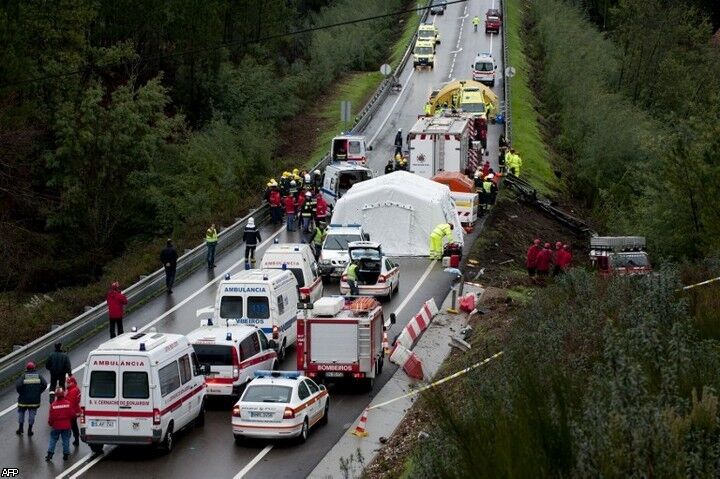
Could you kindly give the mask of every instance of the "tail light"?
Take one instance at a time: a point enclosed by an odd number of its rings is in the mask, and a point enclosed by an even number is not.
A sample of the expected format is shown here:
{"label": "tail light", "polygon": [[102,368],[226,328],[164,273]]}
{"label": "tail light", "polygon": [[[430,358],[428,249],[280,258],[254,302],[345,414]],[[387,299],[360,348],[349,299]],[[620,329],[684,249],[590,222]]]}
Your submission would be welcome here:
{"label": "tail light", "polygon": [[302,287],[298,289],[301,297],[301,301],[308,301],[310,297],[310,288],[306,287]]}
{"label": "tail light", "polygon": [[295,413],[293,409],[288,407],[286,407],[284,411],[283,418],[284,419],[288,419],[295,418]]}
{"label": "tail light", "polygon": [[161,423],[161,417],[160,410],[156,408],[154,408],[153,411],[153,424],[156,425],[162,424]]}
{"label": "tail light", "polygon": [[80,425],[85,425],[85,407],[81,407],[80,410],[80,414],[79,419]]}
{"label": "tail light", "polygon": [[232,416],[235,417],[241,417],[241,413],[240,406],[237,405],[233,407],[232,412]]}
{"label": "tail light", "polygon": [[377,283],[385,283],[387,279],[387,277],[383,275],[380,275],[378,278]]}
{"label": "tail light", "polygon": [[354,373],[352,374],[353,378],[357,379],[361,379],[365,377],[365,373]]}
{"label": "tail light", "polygon": [[347,282],[347,275],[345,274],[344,273],[341,277],[341,281],[343,281]]}
{"label": "tail light", "polygon": [[233,347],[232,350],[233,372],[233,378],[234,380],[238,380],[240,376],[240,362],[237,348]]}
{"label": "tail light", "polygon": [[272,329],[272,336],[275,340],[279,339],[279,327],[276,325],[274,325]]}

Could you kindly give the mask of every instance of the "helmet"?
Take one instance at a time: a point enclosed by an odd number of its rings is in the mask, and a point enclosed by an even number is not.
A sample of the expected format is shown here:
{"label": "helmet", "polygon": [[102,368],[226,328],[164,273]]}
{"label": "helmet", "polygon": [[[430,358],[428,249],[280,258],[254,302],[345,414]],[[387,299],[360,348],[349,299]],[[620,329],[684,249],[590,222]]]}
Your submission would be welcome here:
{"label": "helmet", "polygon": [[562,242],[558,241],[555,243],[555,247],[558,249],[560,249],[562,246],[563,245]]}
{"label": "helmet", "polygon": [[494,175],[493,173],[489,173],[486,177],[485,179],[490,180],[494,179]]}
{"label": "helmet", "polygon": [[321,171],[319,169],[315,169],[313,173],[316,175],[319,175],[317,176],[321,175]]}
{"label": "helmet", "polygon": [[547,242],[544,244],[544,248],[550,248],[551,246],[549,242]]}
{"label": "helmet", "polygon": [[299,173],[299,169],[295,168],[294,170],[293,168],[293,173],[294,175],[298,175]]}
{"label": "helmet", "polygon": [[310,191],[307,191],[305,194],[306,197],[311,197],[312,195]]}
{"label": "helmet", "polygon": [[534,245],[539,245],[541,244],[541,240],[540,239],[536,239],[533,241]]}
{"label": "helmet", "polygon": [[34,362],[31,361],[27,363],[26,368],[28,370],[32,370],[36,369],[36,366]]}
{"label": "helmet", "polygon": [[291,180],[290,185],[292,186],[296,186],[297,184],[295,180]]}
{"label": "helmet", "polygon": [[304,178],[305,182],[309,183],[310,181],[311,183],[311,178],[310,174],[305,174]]}
{"label": "helmet", "polygon": [[399,161],[402,160],[402,155],[399,153],[398,152],[395,156],[395,159]]}
{"label": "helmet", "polygon": [[474,178],[479,178],[481,174],[480,171],[475,171],[474,176]]}
{"label": "helmet", "polygon": [[287,171],[285,171],[282,173],[282,177],[284,178],[288,178],[287,177],[291,176],[291,173]]}
{"label": "helmet", "polygon": [[267,185],[269,187],[273,186],[272,185],[272,182],[268,182]]}
{"label": "helmet", "polygon": [[402,132],[402,128],[400,128],[399,127],[398,132]]}
{"label": "helmet", "polygon": [[116,281],[111,284],[111,288],[116,290],[121,288],[119,282]]}
{"label": "helmet", "polygon": [[564,244],[563,248],[566,250],[570,250],[570,245],[568,244]]}

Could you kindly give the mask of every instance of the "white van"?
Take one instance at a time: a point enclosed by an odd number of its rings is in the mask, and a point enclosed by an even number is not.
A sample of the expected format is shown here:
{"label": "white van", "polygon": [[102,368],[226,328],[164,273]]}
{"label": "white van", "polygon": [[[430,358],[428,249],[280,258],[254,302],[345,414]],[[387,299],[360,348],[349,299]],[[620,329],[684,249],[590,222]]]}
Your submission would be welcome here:
{"label": "white van", "polygon": [[246,384],[254,378],[255,370],[274,370],[278,368],[277,353],[271,348],[265,334],[256,328],[250,326],[240,325],[234,320],[229,320],[223,325],[213,324],[212,319],[202,319],[199,328],[192,331],[187,336],[195,351],[198,361],[206,373],[207,395],[238,396]]}
{"label": "white van", "polygon": [[321,192],[328,205],[334,206],[339,199],[355,184],[373,178],[373,170],[359,164],[345,161],[330,163],[323,171]]}
{"label": "white van", "polygon": [[279,362],[283,360],[287,348],[295,344],[296,336],[296,322],[298,299],[297,282],[293,273],[287,270],[263,269],[253,269],[240,272],[232,276],[226,275],[224,280],[220,282],[213,311],[213,319],[216,324],[221,324],[231,318],[242,324],[252,326],[260,329],[265,333],[271,347],[277,350]]}
{"label": "white van", "polygon": [[335,224],[331,223],[327,230],[327,235],[322,247],[319,264],[321,276],[328,280],[331,278],[339,278],[345,270],[349,258],[347,249],[349,243],[356,241],[365,241],[369,240],[369,235],[364,232],[360,224]]}
{"label": "white van", "polygon": [[193,424],[201,427],[204,423],[206,385],[204,375],[193,349],[186,337],[178,334],[146,333],[124,333],[101,345],[89,354],[82,382],[80,428],[82,440],[88,444],[93,452],[101,452],[104,444],[147,444],[160,445],[169,452],[174,444],[174,434],[181,429]]}
{"label": "white van", "polygon": [[320,277],[317,263],[310,245],[306,244],[295,243],[293,244],[275,244],[269,247],[264,254],[260,266],[261,269],[289,269],[294,275],[298,284],[299,299],[303,302],[313,303],[323,296],[323,285]]}

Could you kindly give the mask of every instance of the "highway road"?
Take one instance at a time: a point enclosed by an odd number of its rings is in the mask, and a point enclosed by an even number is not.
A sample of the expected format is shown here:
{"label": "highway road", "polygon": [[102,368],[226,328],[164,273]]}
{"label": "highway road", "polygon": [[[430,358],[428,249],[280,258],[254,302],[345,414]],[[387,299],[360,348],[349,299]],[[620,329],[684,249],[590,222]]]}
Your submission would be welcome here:
{"label": "highway road", "polygon": [[[292,478],[305,477],[354,421],[373,396],[397,369],[388,361],[372,392],[359,393],[341,388],[331,388],[331,408],[329,424],[313,431],[305,445],[260,442],[240,447],[234,444],[230,423],[230,403],[215,401],[210,404],[204,428],[191,430],[177,437],[174,451],[170,455],[143,448],[106,447],[104,455],[93,455],[85,444],[73,449],[69,461],[63,462],[59,450],[50,464],[44,461],[48,441],[47,406],[43,405],[38,414],[34,437],[17,437],[13,431],[17,430],[14,387],[0,392],[0,466],[20,468],[20,477],[44,478],[83,477],[106,479],[132,477],[257,477]],[[371,168],[381,172],[394,150],[393,141],[397,129],[410,130],[431,91],[454,79],[470,79],[473,60],[478,52],[492,51],[498,65],[495,90],[502,101],[502,73],[500,36],[485,35],[482,26],[473,34],[471,20],[476,14],[484,18],[484,12],[492,6],[499,7],[495,0],[472,0],[465,3],[450,5],[444,15],[430,17],[439,30],[441,37],[434,70],[413,70],[412,61],[398,76],[403,86],[402,92],[390,94],[364,132],[374,148],[370,161]],[[163,295],[150,301],[125,318],[125,328],[151,326],[162,332],[187,333],[198,326],[195,310],[213,304],[217,283],[226,273],[243,269],[243,245],[219,257],[215,271],[197,271],[175,286],[173,295]],[[401,292],[385,305],[386,311],[398,313],[398,322],[389,333],[392,339],[420,308],[423,302],[432,297],[440,304],[449,290],[451,279],[437,262],[431,263],[426,259],[401,258]],[[88,353],[109,337],[106,330],[77,346],[69,355],[79,383],[83,373],[82,365]],[[258,256],[276,238],[281,242],[300,241],[300,235],[266,225],[260,230],[264,241],[258,249]],[[488,139],[491,164],[497,170],[497,140],[502,127],[490,124]],[[294,350],[291,350],[281,369],[295,369]],[[337,285],[326,285],[327,294],[337,293]],[[466,236],[466,246],[470,245],[474,236]]]}

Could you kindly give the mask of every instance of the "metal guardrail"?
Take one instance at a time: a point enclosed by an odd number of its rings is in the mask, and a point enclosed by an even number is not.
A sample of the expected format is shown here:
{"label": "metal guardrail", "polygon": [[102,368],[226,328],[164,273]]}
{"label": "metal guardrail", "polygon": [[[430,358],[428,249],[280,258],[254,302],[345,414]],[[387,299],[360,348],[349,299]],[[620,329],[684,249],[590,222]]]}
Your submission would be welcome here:
{"label": "metal guardrail", "polygon": [[[44,362],[51,353],[55,343],[60,342],[70,346],[95,331],[107,322],[107,304],[103,302],[0,359],[0,385],[23,371],[28,361],[33,361],[39,364]],[[123,290],[128,298],[129,304],[127,311],[130,312],[165,290],[164,271],[162,267]],[[263,204],[220,232],[216,253],[218,255],[241,242],[243,231],[248,219],[254,217],[258,225],[269,220],[269,207],[267,203]],[[351,132],[362,132],[372,119],[376,110],[389,93],[391,86],[391,77],[387,77],[380,85],[358,115],[358,119]],[[180,279],[205,265],[206,244],[202,243],[178,258],[176,277]],[[415,33],[409,43],[396,71],[402,71],[411,53],[417,33]],[[313,169],[324,168],[331,161],[328,153]],[[421,20],[421,24],[427,18],[429,10],[425,10]]]}
{"label": "metal guardrail", "polygon": [[503,24],[501,30],[503,47],[502,52],[503,67],[505,70],[503,73],[503,87],[505,110],[504,134],[507,141],[511,144],[512,126],[511,101],[510,81],[505,72],[510,65],[508,65],[508,61],[509,57],[508,52],[508,45],[506,33],[507,15],[506,0],[501,0],[501,4],[503,19]]}

